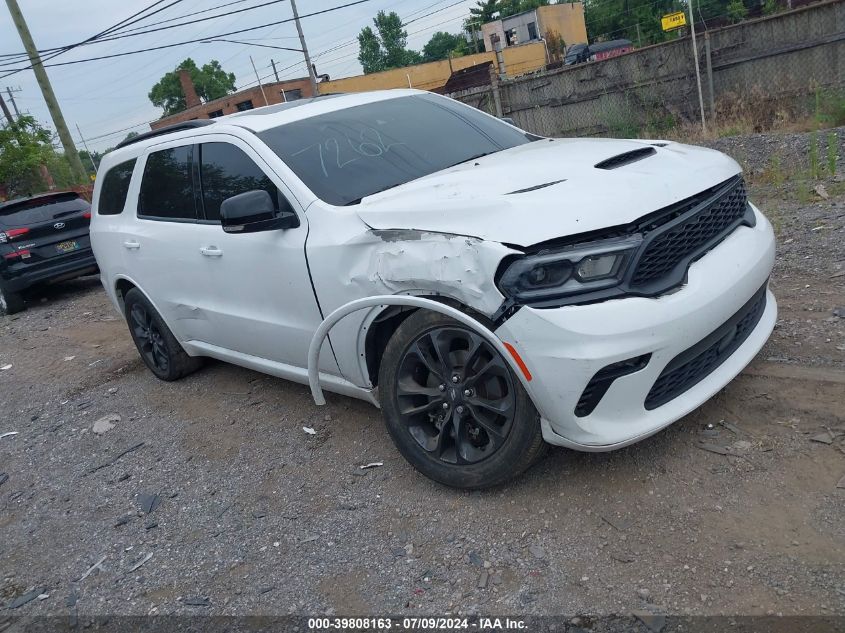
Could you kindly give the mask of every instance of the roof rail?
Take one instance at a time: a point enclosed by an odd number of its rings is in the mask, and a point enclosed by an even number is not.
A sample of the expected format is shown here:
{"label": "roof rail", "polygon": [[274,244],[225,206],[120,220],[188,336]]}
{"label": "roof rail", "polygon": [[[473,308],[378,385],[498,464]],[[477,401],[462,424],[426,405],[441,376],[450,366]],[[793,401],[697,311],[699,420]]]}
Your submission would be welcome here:
{"label": "roof rail", "polygon": [[117,144],[115,149],[117,149],[148,139],[174,132],[186,130],[206,126],[214,123],[213,119],[196,119],[165,126],[161,128],[142,133],[132,138],[124,140]]}

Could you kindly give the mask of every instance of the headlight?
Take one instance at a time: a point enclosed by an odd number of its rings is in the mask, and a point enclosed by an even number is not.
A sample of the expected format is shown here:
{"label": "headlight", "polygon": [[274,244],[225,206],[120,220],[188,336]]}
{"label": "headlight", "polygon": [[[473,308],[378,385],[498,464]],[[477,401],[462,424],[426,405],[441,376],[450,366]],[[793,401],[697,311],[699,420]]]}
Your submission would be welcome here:
{"label": "headlight", "polygon": [[528,303],[544,301],[611,288],[621,283],[633,256],[642,242],[642,236],[637,235],[629,237],[581,244],[557,251],[526,256],[512,262],[500,277],[499,286],[505,296],[518,303]]}

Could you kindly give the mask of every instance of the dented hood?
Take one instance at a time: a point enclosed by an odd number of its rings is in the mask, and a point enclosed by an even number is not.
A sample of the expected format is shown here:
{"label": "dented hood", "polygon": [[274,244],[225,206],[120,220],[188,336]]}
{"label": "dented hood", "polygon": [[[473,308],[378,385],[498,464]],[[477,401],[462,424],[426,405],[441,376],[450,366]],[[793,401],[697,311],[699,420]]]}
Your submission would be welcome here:
{"label": "dented hood", "polygon": [[[631,222],[649,213],[694,195],[739,173],[740,166],[727,156],[712,150],[675,143],[603,139],[543,139],[458,165],[363,199],[356,209],[362,220],[373,229],[410,229],[464,235],[520,246],[528,246],[548,240]],[[654,153],[637,160],[609,168],[598,168],[594,165],[627,152],[653,149]]]}

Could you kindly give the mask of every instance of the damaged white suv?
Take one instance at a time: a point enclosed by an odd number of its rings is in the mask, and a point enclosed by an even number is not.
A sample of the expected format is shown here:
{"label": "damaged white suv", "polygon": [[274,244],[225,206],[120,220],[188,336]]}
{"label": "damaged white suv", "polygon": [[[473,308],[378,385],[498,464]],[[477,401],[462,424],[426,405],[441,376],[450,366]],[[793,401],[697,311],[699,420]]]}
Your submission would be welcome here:
{"label": "damaged white suv", "polygon": [[94,195],[91,240],[106,291],[123,316],[144,362],[159,379],[175,380],[200,367],[201,357],[212,357],[311,385],[319,404],[322,388],[380,405],[389,431],[400,452],[425,475],[454,487],[481,487],[496,484],[526,469],[549,443],[587,451],[613,450],[649,436],[698,407],[728,383],[756,355],[774,327],[777,303],[766,285],[775,259],[772,225],[748,200],[739,165],[718,152],[665,141],[539,138],[458,102],[425,92],[401,90],[303,100],[142,134],[104,157]]}

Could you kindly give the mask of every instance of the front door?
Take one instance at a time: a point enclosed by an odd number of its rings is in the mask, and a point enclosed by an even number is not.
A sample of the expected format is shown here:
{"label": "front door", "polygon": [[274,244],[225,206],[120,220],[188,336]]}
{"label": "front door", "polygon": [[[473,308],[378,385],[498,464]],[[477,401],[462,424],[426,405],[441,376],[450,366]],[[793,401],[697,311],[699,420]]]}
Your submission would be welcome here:
{"label": "front door", "polygon": [[[200,306],[213,322],[213,344],[231,350],[299,367],[307,366],[307,351],[314,332],[322,320],[312,287],[305,255],[305,243],[308,232],[307,218],[285,185],[256,152],[240,139],[222,134],[205,137],[210,140],[197,146],[202,228],[212,232],[203,232],[202,254],[204,290]],[[268,190],[278,209],[293,210],[301,220],[298,228],[243,234],[227,234],[220,227],[220,204],[229,197],[255,189]],[[336,374],[340,373],[329,347],[324,345],[320,359],[320,370]]]}

